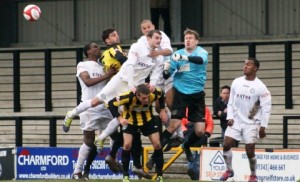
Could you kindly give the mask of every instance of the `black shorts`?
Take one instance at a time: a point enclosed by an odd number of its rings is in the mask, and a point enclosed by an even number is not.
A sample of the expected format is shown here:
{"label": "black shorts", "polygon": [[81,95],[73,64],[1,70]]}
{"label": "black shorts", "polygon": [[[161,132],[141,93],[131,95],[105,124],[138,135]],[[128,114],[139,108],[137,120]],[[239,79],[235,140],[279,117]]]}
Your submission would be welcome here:
{"label": "black shorts", "polygon": [[153,119],[151,119],[151,120],[145,123],[144,125],[140,126],[128,124],[128,126],[124,129],[123,127],[123,132],[129,134],[134,135],[138,130],[139,128],[140,130],[144,136],[148,136],[154,133],[159,132],[159,128],[157,122]]}
{"label": "black shorts", "polygon": [[175,92],[173,100],[171,119],[181,119],[185,117],[186,117],[186,108],[188,108],[188,120],[192,122],[205,122],[205,92],[203,91],[193,94],[184,94],[180,92],[176,89],[174,87]]}

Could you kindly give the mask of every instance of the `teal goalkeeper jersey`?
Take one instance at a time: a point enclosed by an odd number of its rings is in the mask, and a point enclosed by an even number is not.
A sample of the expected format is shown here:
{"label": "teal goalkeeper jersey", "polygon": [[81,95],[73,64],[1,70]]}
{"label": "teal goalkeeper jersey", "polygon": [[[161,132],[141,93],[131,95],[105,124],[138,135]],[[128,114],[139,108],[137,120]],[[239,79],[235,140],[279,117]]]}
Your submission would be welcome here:
{"label": "teal goalkeeper jersey", "polygon": [[204,49],[202,47],[198,46],[192,53],[188,53],[185,49],[176,50],[178,51],[174,52],[182,55],[193,56],[200,56],[203,60],[203,64],[197,64],[187,61],[182,60],[180,61],[175,61],[171,59],[171,66],[170,71],[171,75],[175,71],[173,85],[179,92],[186,94],[191,94],[198,93],[204,90],[205,85],[206,81],[206,72],[208,60],[208,52]]}

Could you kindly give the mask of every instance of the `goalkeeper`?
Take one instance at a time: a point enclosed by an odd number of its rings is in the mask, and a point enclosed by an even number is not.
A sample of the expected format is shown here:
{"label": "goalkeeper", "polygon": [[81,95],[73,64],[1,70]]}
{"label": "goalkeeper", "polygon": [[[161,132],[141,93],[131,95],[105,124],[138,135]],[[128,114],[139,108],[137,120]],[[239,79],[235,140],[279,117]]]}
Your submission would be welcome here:
{"label": "goalkeeper", "polygon": [[[175,92],[173,103],[171,119],[169,126],[163,131],[161,138],[161,145],[164,147],[176,129],[180,127],[182,118],[184,118],[186,113],[186,107],[189,111],[188,118],[190,122],[194,123],[195,129],[190,135],[187,141],[181,145],[182,149],[185,151],[188,161],[193,161],[193,155],[190,150],[190,146],[195,142],[200,139],[201,136],[205,134],[205,94],[204,90],[206,79],[206,69],[208,61],[208,52],[200,46],[197,46],[199,42],[199,34],[195,31],[190,29],[184,30],[184,40],[185,48],[176,51],[172,56],[171,61],[165,62],[164,67],[164,79],[166,79],[175,72],[173,79],[173,85]],[[153,160],[150,159],[146,166],[152,168],[151,164]]]}

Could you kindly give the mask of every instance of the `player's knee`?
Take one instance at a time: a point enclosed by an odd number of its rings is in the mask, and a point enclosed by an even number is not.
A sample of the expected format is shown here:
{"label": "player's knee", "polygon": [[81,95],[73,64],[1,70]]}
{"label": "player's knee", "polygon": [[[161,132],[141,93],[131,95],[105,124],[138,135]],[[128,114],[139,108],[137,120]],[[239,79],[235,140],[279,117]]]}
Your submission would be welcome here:
{"label": "player's knee", "polygon": [[195,131],[195,134],[199,137],[205,134],[205,132],[203,131]]}
{"label": "player's knee", "polygon": [[246,154],[249,159],[253,158],[254,156],[255,158],[255,154],[254,149],[246,149]]}
{"label": "player's knee", "polygon": [[181,120],[177,119],[175,120],[171,120],[169,127],[168,125],[168,130],[170,133],[174,133],[181,124]]}
{"label": "player's knee", "polygon": [[124,147],[123,145],[124,150],[128,151],[131,150],[131,146],[133,145],[130,144],[124,144]]}
{"label": "player's knee", "polygon": [[223,146],[223,151],[229,151],[232,147],[231,143],[225,140],[224,139]]}
{"label": "player's knee", "polygon": [[250,159],[254,157],[255,157],[255,156],[254,152],[250,152],[246,151],[247,157]]}
{"label": "player's knee", "polygon": [[88,147],[92,147],[95,146],[94,142],[94,138],[95,134],[94,131],[84,131],[84,134],[83,141]]}
{"label": "player's knee", "polygon": [[84,142],[88,147],[93,148],[91,147],[95,146],[94,142],[89,140],[85,140]]}
{"label": "player's knee", "polygon": [[153,146],[154,149],[157,150],[161,149],[161,144],[159,143],[154,143]]}
{"label": "player's knee", "polygon": [[224,153],[225,152],[230,150],[231,148],[231,146],[229,145],[225,145],[224,143],[223,148]]}
{"label": "player's knee", "polygon": [[176,130],[176,128],[170,125],[169,125],[167,129],[169,133],[173,134]]}

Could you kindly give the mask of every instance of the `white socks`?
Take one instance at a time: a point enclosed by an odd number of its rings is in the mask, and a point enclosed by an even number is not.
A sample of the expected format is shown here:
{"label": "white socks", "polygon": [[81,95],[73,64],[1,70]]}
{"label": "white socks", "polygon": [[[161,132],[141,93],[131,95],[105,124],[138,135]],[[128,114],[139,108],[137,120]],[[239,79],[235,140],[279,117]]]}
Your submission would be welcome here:
{"label": "white socks", "polygon": [[223,156],[227,167],[227,170],[232,170],[232,152],[230,149],[229,151],[223,152]]}
{"label": "white socks", "polygon": [[[232,170],[232,152],[230,149],[229,151],[223,152],[223,157],[224,157],[227,168],[227,170]],[[254,158],[248,159],[249,160],[249,164],[251,173],[251,175],[256,175],[256,169],[257,161],[256,157],[252,157]]]}
{"label": "white socks", "polygon": [[80,148],[79,151],[78,158],[75,166],[74,173],[74,174],[80,172],[82,172],[84,163],[87,158],[88,158],[89,152],[91,148],[87,146],[87,145],[83,143]]}
{"label": "white socks", "polygon": [[257,161],[256,157],[252,157],[254,158],[249,159],[249,163],[250,167],[251,175],[256,175],[256,167]]}
{"label": "white socks", "polygon": [[104,140],[113,133],[115,132],[120,124],[117,118],[115,118],[111,120],[108,124],[106,128],[97,138],[99,140]]}
{"label": "white socks", "polygon": [[83,112],[92,107],[91,102],[93,101],[91,100],[87,100],[82,102],[74,109],[73,108],[71,115],[68,117],[73,118]]}

